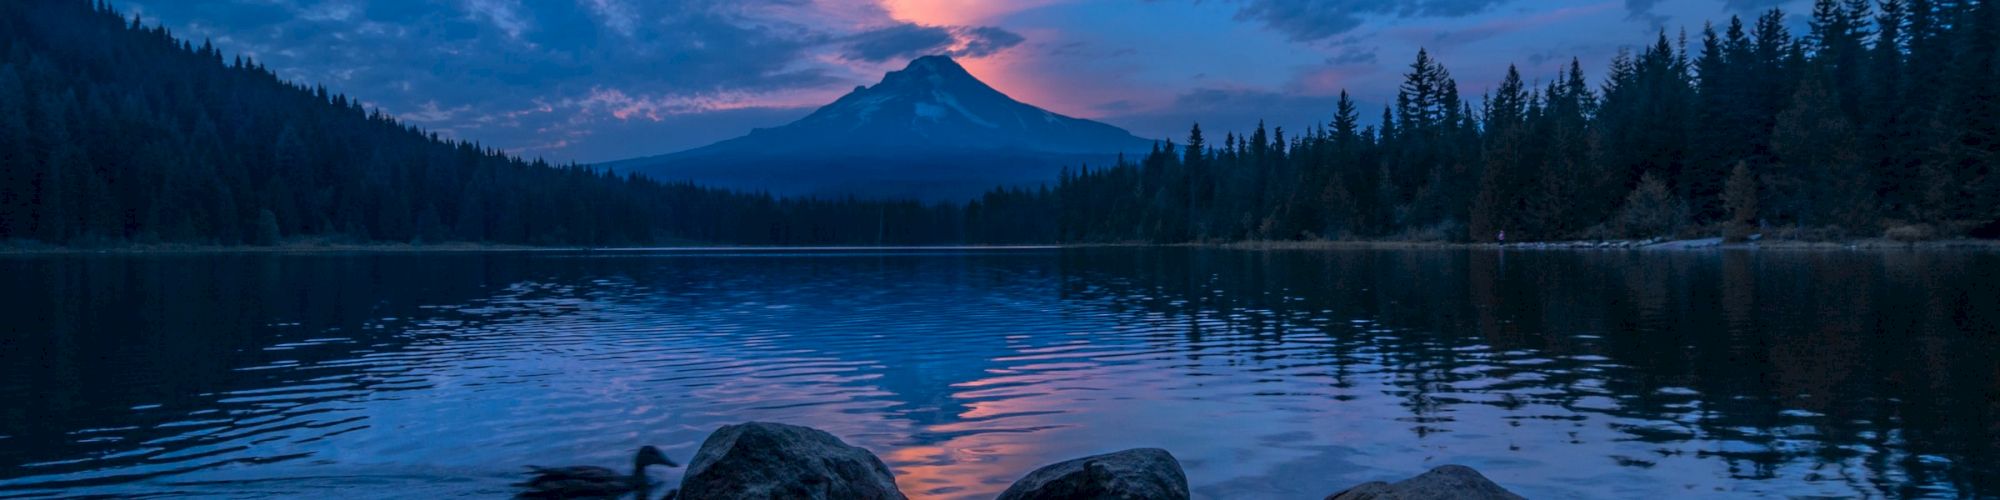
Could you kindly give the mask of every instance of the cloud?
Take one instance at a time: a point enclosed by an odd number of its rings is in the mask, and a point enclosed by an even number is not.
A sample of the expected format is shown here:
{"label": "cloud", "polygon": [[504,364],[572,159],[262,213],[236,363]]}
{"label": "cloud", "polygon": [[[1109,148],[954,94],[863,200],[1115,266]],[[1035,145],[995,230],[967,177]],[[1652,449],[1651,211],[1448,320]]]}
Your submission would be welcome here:
{"label": "cloud", "polygon": [[1577,18],[1615,9],[1615,4],[1602,3],[1555,9],[1538,13],[1492,18],[1470,25],[1447,31],[1438,31],[1430,36],[1431,41],[1427,45],[1436,46],[1462,46],[1484,41],[1495,37],[1520,33],[1532,33],[1546,27],[1566,22]]}
{"label": "cloud", "polygon": [[[880,11],[845,8],[838,15],[817,11],[839,7],[801,0],[742,2],[719,0],[309,0],[131,0],[120,7],[144,13],[148,23],[164,22],[181,37],[210,38],[226,53],[252,56],[287,80],[322,83],[372,106],[444,134],[508,148],[551,147],[566,143],[571,158],[599,159],[592,132],[616,123],[671,123],[686,127],[685,115],[758,107],[793,109],[827,101],[874,69],[848,68],[827,58],[852,23],[819,22],[845,15],[876,25],[892,22]],[[680,141],[681,132],[662,132],[655,148],[697,146]]]}
{"label": "cloud", "polygon": [[947,54],[957,57],[981,57],[991,55],[1020,44],[1026,39],[1018,34],[993,26],[959,27],[925,26],[912,23],[902,23],[849,36],[843,55],[846,59],[875,63],[912,59],[919,56],[935,54]]}
{"label": "cloud", "polygon": [[954,50],[952,55],[959,57],[981,57],[997,53],[1020,44],[1026,39],[1022,36],[998,27],[983,26],[960,28],[954,31],[963,46]]}
{"label": "cloud", "polygon": [[1627,20],[1644,21],[1651,27],[1656,29],[1664,26],[1669,18],[1664,15],[1654,13],[1653,8],[1659,4],[1662,0],[1624,0],[1625,7],[1628,12]]}
{"label": "cloud", "polygon": [[1360,47],[1351,45],[1343,48],[1340,53],[1326,59],[1327,64],[1336,66],[1351,65],[1370,65],[1378,63],[1377,48],[1371,47],[1364,49]]}
{"label": "cloud", "polygon": [[1297,42],[1314,42],[1338,36],[1360,27],[1367,16],[1434,17],[1460,17],[1480,13],[1507,0],[1417,0],[1395,1],[1371,0],[1246,0],[1235,15],[1237,20],[1260,22]]}
{"label": "cloud", "polygon": [[[803,104],[796,102],[779,104],[785,96],[747,92],[728,91],[694,94],[631,95],[620,89],[597,87],[580,99],[565,100],[558,105],[544,105],[539,109],[552,110],[557,108],[582,110],[586,113],[608,114],[619,120],[647,120],[658,122],[672,116],[700,114],[718,111],[765,107],[797,107]],[[804,101],[804,104],[814,104],[818,101]]]}
{"label": "cloud", "polygon": [[344,22],[349,20],[358,13],[358,7],[352,3],[336,2],[328,2],[304,8],[300,13],[300,17],[307,20]]}
{"label": "cloud", "polygon": [[1725,8],[1736,12],[1756,14],[1791,3],[1791,0],[1725,0],[1724,4]]}
{"label": "cloud", "polygon": [[598,16],[605,27],[625,37],[633,37],[636,31],[636,25],[639,17],[634,7],[620,0],[579,0],[587,7],[591,9],[594,14]]}
{"label": "cloud", "polygon": [[471,106],[461,106],[450,109],[441,109],[437,101],[433,100],[421,104],[416,110],[404,113],[400,116],[403,120],[425,124],[447,122],[460,115],[471,111]]}
{"label": "cloud", "polygon": [[521,35],[532,27],[529,22],[519,13],[521,6],[517,1],[509,0],[465,0],[464,8],[468,16],[491,23],[495,27],[506,33],[511,38],[519,39]]}
{"label": "cloud", "polygon": [[873,62],[907,59],[939,52],[956,41],[951,31],[942,27],[934,27],[905,23],[861,33],[852,37],[843,55],[849,59]]}

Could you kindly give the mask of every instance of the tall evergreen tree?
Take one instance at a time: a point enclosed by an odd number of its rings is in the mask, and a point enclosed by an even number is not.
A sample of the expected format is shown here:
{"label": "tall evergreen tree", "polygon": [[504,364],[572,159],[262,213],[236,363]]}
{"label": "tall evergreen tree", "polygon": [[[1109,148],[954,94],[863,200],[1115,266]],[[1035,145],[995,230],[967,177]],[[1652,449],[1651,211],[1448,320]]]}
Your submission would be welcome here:
{"label": "tall evergreen tree", "polygon": [[1532,132],[1526,120],[1530,95],[1517,69],[1511,66],[1487,106],[1485,130],[1484,170],[1468,223],[1471,239],[1478,241],[1496,237],[1499,232],[1513,228],[1518,238],[1525,235],[1519,230],[1524,226],[1529,202],[1528,191],[1533,188],[1535,174],[1534,167],[1543,161],[1531,148]]}
{"label": "tall evergreen tree", "polygon": [[1831,89],[1832,76],[1826,71],[1815,71],[1799,85],[1789,109],[1779,115],[1772,146],[1781,159],[1776,172],[1767,175],[1765,183],[1772,194],[1771,212],[1781,220],[1813,226],[1833,226],[1874,236],[1873,183],[1855,148],[1856,138],[1853,128],[1839,108],[1838,100]]}
{"label": "tall evergreen tree", "polygon": [[1743,241],[1753,234],[1759,223],[1759,185],[1747,162],[1738,162],[1725,184],[1724,205],[1728,213],[1728,225],[1724,235],[1726,239],[1735,242]]}
{"label": "tall evergreen tree", "polygon": [[29,214],[34,205],[33,194],[29,188],[36,170],[29,144],[30,134],[28,127],[28,97],[24,83],[12,64],[0,63],[0,240],[18,238],[30,235],[31,221]]}

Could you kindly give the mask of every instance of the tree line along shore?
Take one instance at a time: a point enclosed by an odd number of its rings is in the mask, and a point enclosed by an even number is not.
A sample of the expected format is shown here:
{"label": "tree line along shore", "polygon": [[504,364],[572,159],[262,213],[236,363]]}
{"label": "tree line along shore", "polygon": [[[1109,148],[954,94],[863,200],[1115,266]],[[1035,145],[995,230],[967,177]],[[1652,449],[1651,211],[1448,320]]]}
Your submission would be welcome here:
{"label": "tree line along shore", "polygon": [[1196,125],[1185,138],[1106,165],[1078,165],[1043,187],[1001,187],[966,203],[773,196],[516,157],[478,143],[441,138],[320,86],[285,81],[260,63],[192,42],[91,0],[42,0],[0,4],[0,240],[9,248],[202,248],[249,246],[387,246],[457,242],[491,246],[590,247],[673,245],[863,245],[1307,242],[1336,241],[1494,243],[1723,238],[1731,242],[1907,242],[2000,238],[2000,20],[2000,6],[1990,0],[1819,0],[1795,34],[1782,11],[1652,35],[1652,42],[1617,56],[1595,80],[1574,60],[1552,75],[1531,76],[1511,68],[1493,90],[1469,97],[1436,56],[1420,50],[1393,99],[1372,123],[1344,92],[1326,124],[1224,133],[1220,142]]}

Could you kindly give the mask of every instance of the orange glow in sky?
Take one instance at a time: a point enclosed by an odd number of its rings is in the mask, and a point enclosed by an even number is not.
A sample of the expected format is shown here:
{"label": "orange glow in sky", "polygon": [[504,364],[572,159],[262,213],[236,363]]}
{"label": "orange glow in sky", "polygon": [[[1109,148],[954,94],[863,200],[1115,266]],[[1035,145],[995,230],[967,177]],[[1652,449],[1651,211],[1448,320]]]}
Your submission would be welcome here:
{"label": "orange glow in sky", "polygon": [[[881,0],[881,6],[896,20],[930,26],[984,26],[1013,13],[1058,3],[1065,0]],[[1090,114],[1086,104],[1063,99],[1062,93],[1050,91],[1027,70],[1020,67],[1025,61],[1019,59],[1014,50],[984,57],[958,58],[958,62],[977,78],[1017,100],[1033,104],[1055,112],[1073,116],[1086,116]]]}
{"label": "orange glow in sky", "polygon": [[1073,112],[1080,111],[1062,100],[1057,92],[1045,92],[1033,72],[1013,70],[1020,63],[1004,53],[987,57],[958,59],[957,62],[977,78],[1018,101],[1034,104],[1054,112],[1075,116]]}
{"label": "orange glow in sky", "polygon": [[1012,13],[1057,3],[1063,0],[882,0],[882,7],[898,20],[926,25],[947,26],[967,26],[978,25]]}

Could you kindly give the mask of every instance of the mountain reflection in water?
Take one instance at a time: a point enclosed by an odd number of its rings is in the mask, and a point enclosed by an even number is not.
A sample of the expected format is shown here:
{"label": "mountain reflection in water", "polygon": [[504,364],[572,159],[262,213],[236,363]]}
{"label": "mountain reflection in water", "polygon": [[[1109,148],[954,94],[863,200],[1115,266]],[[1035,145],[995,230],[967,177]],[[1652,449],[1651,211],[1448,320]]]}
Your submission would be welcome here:
{"label": "mountain reflection in water", "polygon": [[301,495],[343,491],[368,496],[504,495],[524,463],[623,463],[636,445],[652,443],[685,460],[715,426],[754,419],[815,425],[882,455],[912,497],[988,498],[1037,465],[1126,447],[1164,446],[1182,460],[1197,496],[1212,498],[1317,498],[1362,481],[1403,477],[1443,463],[1465,463],[1526,496],[1984,496],[2000,490],[2000,254],[1906,252],[1541,252],[1456,250],[1253,252],[1183,248],[1023,250],[684,251],[295,255],[0,257],[0,438],[0,497],[69,494]]}

